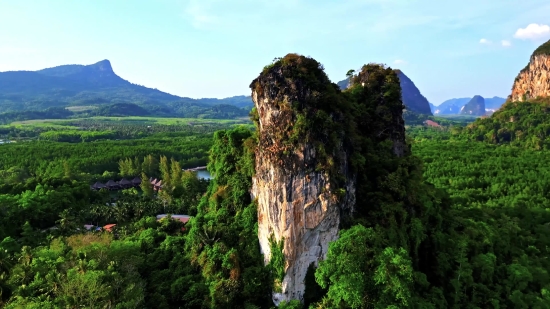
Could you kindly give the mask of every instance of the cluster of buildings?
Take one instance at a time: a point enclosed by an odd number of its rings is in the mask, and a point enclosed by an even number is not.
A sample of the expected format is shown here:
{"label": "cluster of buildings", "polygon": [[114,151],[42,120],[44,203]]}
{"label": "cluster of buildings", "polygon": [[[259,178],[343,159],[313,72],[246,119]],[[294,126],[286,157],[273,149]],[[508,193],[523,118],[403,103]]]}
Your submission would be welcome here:
{"label": "cluster of buildings", "polygon": [[[111,232],[114,230],[112,229],[116,227],[116,224],[108,224],[102,227],[89,224],[87,224],[83,227],[88,231],[106,231]],[[181,222],[185,225],[189,220],[192,217],[188,215],[177,214],[174,214],[170,215],[172,219],[177,220]],[[157,221],[161,221],[167,217],[169,215],[165,214],[156,215]],[[182,231],[186,229],[182,228]]]}
{"label": "cluster of buildings", "polygon": [[137,187],[139,187],[141,183],[141,178],[137,177],[132,180],[131,181],[124,178],[119,181],[116,181],[110,180],[104,184],[100,182],[97,182],[90,186],[91,190],[100,191],[98,190],[105,189],[112,191],[126,189]]}
{"label": "cluster of buildings", "polygon": [[[123,189],[136,188],[140,186],[142,181],[139,177],[137,177],[131,180],[128,180],[124,178],[119,181],[115,181],[111,180],[108,181],[104,184],[100,182],[97,182],[90,186],[90,190],[98,191],[102,189],[105,189],[110,191],[123,190]],[[155,191],[161,191],[162,187],[162,180],[159,180],[151,178],[150,177],[149,181]]]}
{"label": "cluster of buildings", "polygon": [[434,127],[441,128],[441,124],[440,126],[438,123],[431,120],[427,120],[423,122],[424,124],[425,125],[430,127]]}
{"label": "cluster of buildings", "polygon": [[[132,188],[136,188],[140,186],[142,181],[140,177],[136,177],[130,181],[124,178],[119,181],[110,180],[105,183],[97,182],[90,186],[90,190],[98,191],[102,189],[106,189],[110,191],[114,191]],[[149,181],[151,184],[153,189],[157,192],[162,190],[163,184],[161,179],[154,178],[150,178]],[[200,166],[195,168],[185,169],[181,169],[184,171],[190,171],[195,172],[205,170],[207,166]]]}

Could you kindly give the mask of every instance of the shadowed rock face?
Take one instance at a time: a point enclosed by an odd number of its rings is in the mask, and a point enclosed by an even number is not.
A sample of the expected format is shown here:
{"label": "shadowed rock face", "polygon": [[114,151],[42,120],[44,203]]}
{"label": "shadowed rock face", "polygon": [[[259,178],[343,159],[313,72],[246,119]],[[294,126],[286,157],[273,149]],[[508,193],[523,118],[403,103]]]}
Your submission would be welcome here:
{"label": "shadowed rock face", "polygon": [[550,97],[550,40],[537,48],[533,53],[527,66],[519,73],[514,82],[511,95],[508,98],[509,101],[525,101],[542,97]]}
{"label": "shadowed rock face", "polygon": [[402,98],[403,102],[407,109],[420,114],[432,115],[430,104],[427,99],[423,96],[412,80],[405,75],[401,70],[395,70],[400,82],[400,85],[402,89]]}
{"label": "shadowed rock face", "polygon": [[[302,128],[300,119],[313,117],[322,112],[329,119],[339,123],[343,121],[343,115],[337,106],[340,94],[336,85],[331,83],[315,60],[290,54],[270,68],[265,70],[251,85],[253,99],[258,114],[257,123],[259,134],[259,143],[256,154],[256,174],[253,180],[252,196],[258,200],[259,241],[267,263],[271,257],[269,240],[272,235],[276,241],[284,241],[283,251],[286,262],[286,273],[279,293],[274,293],[274,301],[278,304],[281,300],[303,299],[305,275],[310,264],[315,264],[326,256],[329,242],[335,240],[338,235],[341,212],[354,206],[355,190],[354,177],[350,174],[346,152],[343,145],[344,132],[343,128],[321,128],[322,124],[307,123],[317,128]],[[339,183],[338,189],[344,189],[346,193],[336,196],[336,173],[344,180]],[[336,134],[338,142],[329,149],[330,142],[326,137],[331,134]],[[318,168],[329,161],[333,162],[334,166],[332,172]],[[319,144],[324,144],[328,148],[322,149]],[[291,138],[293,134],[298,135],[296,139]],[[325,103],[336,104],[331,106]]]}

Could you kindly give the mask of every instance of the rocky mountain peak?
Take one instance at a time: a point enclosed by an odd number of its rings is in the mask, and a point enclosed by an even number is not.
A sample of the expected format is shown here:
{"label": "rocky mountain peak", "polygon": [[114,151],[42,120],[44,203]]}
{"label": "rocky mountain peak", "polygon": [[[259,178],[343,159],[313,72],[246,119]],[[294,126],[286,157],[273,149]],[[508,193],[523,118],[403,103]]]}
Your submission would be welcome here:
{"label": "rocky mountain peak", "polygon": [[408,77],[400,70],[394,70],[399,78],[401,89],[402,89],[403,101],[407,109],[417,113],[423,114],[432,115],[429,103],[427,99],[423,96],[412,80]]}
{"label": "rocky mountain peak", "polygon": [[530,61],[526,67],[519,73],[514,82],[511,95],[508,98],[509,101],[525,101],[542,97],[550,97],[550,40],[537,48],[530,57]]}
{"label": "rocky mountain peak", "polygon": [[485,100],[482,96],[478,95],[475,95],[467,104],[462,107],[460,114],[467,115],[483,116],[486,114],[485,105]]}
{"label": "rocky mountain peak", "polygon": [[94,70],[100,71],[103,72],[109,72],[114,74],[111,64],[109,60],[105,59],[94,64],[87,66]]}

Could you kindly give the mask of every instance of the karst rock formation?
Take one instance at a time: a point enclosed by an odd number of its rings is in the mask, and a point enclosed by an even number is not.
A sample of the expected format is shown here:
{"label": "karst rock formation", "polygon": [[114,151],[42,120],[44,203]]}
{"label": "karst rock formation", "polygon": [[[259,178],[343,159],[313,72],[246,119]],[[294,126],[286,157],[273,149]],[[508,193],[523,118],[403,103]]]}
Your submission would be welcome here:
{"label": "karst rock formation", "polygon": [[[336,84],[330,82],[321,65],[313,59],[294,54],[290,54],[269,65],[250,85],[255,106],[255,121],[258,132],[258,145],[256,149],[255,173],[251,193],[258,205],[258,236],[266,265],[272,257],[272,242],[283,242],[283,251],[285,262],[285,278],[275,284],[279,287],[273,294],[273,300],[277,304],[284,300],[303,299],[305,288],[304,281],[309,265],[315,265],[326,256],[329,242],[336,240],[343,217],[353,216],[356,196],[356,175],[350,163],[352,149],[351,132],[357,132],[366,127],[376,137],[383,136],[393,142],[393,153],[402,157],[407,151],[402,113],[403,106],[400,99],[400,90],[397,96],[398,104],[392,109],[385,106],[382,96],[376,110],[381,120],[377,122],[352,114],[348,102]],[[366,73],[353,79],[364,86],[379,80],[384,83],[388,80],[387,76]],[[395,84],[399,85],[399,80],[392,70],[387,69]]]}
{"label": "karst rock formation", "polygon": [[550,97],[550,40],[536,49],[531,56],[529,64],[519,73],[515,80],[512,88],[512,92],[508,99],[510,101],[526,101],[530,99],[535,99],[541,97]]}

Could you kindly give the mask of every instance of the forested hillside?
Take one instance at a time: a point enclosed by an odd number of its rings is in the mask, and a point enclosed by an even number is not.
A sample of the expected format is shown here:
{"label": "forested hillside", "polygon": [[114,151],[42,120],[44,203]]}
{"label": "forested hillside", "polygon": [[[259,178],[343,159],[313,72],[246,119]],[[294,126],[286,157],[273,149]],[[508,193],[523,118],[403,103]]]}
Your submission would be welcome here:
{"label": "forested hillside", "polygon": [[[167,115],[184,117],[219,118],[225,119],[246,116],[253,104],[249,96],[237,96],[224,99],[207,98],[203,99],[194,99],[172,95],[161,91],[130,83],[115,74],[108,59],[91,65],[65,65],[37,71],[20,71],[0,72],[0,117],[19,120],[26,119],[40,119],[28,113],[39,113],[56,108],[71,107],[90,111],[79,116],[101,115],[106,116],[134,116],[153,115],[162,116]],[[14,113],[9,116],[3,113]],[[98,106],[100,110],[92,110]]]}
{"label": "forested hillside", "polygon": [[550,100],[546,98],[542,98],[537,100],[532,100],[525,102],[508,102],[498,111],[490,117],[483,119],[479,119],[470,125],[461,130],[461,134],[466,138],[471,140],[484,141],[495,144],[508,144],[534,149],[550,149]]}

